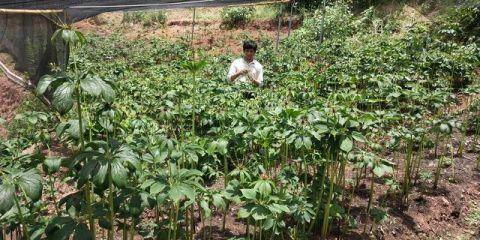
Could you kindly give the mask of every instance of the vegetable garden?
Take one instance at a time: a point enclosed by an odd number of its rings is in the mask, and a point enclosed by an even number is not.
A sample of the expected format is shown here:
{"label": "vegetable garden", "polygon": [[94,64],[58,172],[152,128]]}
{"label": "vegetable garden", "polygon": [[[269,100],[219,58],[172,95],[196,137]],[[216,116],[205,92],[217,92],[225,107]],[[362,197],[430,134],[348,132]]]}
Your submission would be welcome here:
{"label": "vegetable garden", "polygon": [[[479,141],[480,129],[478,20],[480,15],[478,4],[455,8],[438,17],[435,22],[405,26],[398,16],[381,17],[372,7],[356,15],[346,3],[336,2],[326,6],[323,25],[321,9],[306,15],[302,26],[276,48],[272,39],[262,39],[257,57],[265,67],[266,87],[247,89],[255,94],[255,99],[243,99],[243,88],[226,82],[226,71],[234,56],[226,54],[212,56],[206,51],[191,52],[190,40],[172,42],[164,39],[144,40],[128,40],[119,35],[104,36],[86,35],[70,27],[59,29],[51,40],[69,47],[71,53],[67,69],[54,66],[52,73],[41,78],[35,92],[51,99],[51,107],[34,105],[33,110],[23,111],[9,124],[10,134],[0,145],[0,223],[3,239],[280,239],[378,238],[379,229],[389,218],[389,208],[407,208],[412,202],[411,193],[421,185],[435,193],[441,190],[444,182],[456,183],[459,159],[468,153],[479,157],[473,160],[480,169]],[[242,226],[242,232],[234,237],[226,231],[231,224]],[[360,208],[354,207],[353,200],[360,193],[367,193]],[[58,186],[68,186],[69,194],[58,197]],[[29,154],[23,151],[33,145],[36,150]]]}

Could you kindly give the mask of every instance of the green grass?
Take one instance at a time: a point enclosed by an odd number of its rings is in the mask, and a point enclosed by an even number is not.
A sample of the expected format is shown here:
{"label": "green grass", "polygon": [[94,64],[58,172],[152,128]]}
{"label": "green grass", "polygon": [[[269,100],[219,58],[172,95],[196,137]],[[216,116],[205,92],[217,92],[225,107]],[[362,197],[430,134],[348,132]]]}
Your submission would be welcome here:
{"label": "green grass", "polygon": [[472,208],[468,214],[465,218],[465,219],[470,226],[478,226],[480,223],[480,207],[475,203],[471,204],[473,205]]}

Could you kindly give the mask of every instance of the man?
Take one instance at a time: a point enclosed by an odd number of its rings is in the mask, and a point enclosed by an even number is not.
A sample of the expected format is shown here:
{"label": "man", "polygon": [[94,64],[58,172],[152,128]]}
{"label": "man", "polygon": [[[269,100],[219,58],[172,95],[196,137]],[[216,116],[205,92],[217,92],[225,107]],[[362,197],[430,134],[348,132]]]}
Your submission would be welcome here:
{"label": "man", "polygon": [[254,59],[257,49],[257,45],[254,41],[248,40],[243,42],[243,50],[244,54],[243,58],[235,59],[232,64],[228,73],[228,79],[230,82],[243,84],[246,83],[252,83],[259,87],[263,85],[263,67],[258,61]]}

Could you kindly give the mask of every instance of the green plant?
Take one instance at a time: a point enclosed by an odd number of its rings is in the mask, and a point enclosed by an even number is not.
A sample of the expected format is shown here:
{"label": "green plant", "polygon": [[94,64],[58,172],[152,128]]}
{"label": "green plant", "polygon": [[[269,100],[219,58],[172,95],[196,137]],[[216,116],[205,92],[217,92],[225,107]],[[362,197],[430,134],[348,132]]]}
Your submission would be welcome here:
{"label": "green plant", "polygon": [[226,8],[222,8],[221,13],[222,23],[226,26],[230,28],[238,27],[250,21],[252,18],[254,14],[255,10],[253,7],[230,7]]}
{"label": "green plant", "polygon": [[[354,198],[364,185],[368,195],[363,201],[364,231],[376,233],[377,227],[389,217],[384,208],[401,192],[406,201],[418,178],[424,178],[426,150],[435,149],[438,160],[434,179],[437,186],[443,165],[454,154],[452,140],[456,129],[466,133],[475,133],[477,109],[469,108],[470,121],[447,111],[458,102],[458,94],[475,93],[476,71],[479,65],[477,44],[445,38],[437,34],[436,27],[419,24],[405,28],[394,16],[378,17],[373,7],[355,15],[347,3],[322,1],[328,6],[315,14],[305,15],[304,24],[279,46],[276,52],[274,42],[262,38],[257,58],[268,67],[265,72],[270,81],[266,88],[245,88],[228,84],[225,80],[225,67],[233,58],[225,53],[191,52],[189,39],[174,41],[159,39],[125,39],[121,35],[89,36],[88,41],[77,31],[65,26],[55,34],[54,40],[69,47],[71,64],[42,78],[36,92],[50,97],[57,112],[48,113],[35,109],[21,112],[23,116],[13,121],[19,128],[8,140],[0,142],[0,171],[13,168],[19,172],[35,172],[45,180],[47,195],[42,201],[33,201],[17,191],[21,213],[11,207],[8,216],[0,218],[3,233],[23,233],[22,227],[27,226],[31,239],[41,235],[51,239],[103,238],[99,235],[105,231],[106,238],[185,239],[216,239],[215,229],[226,230],[228,217],[236,214],[236,224],[245,224],[247,239],[291,239],[330,238],[333,231],[341,233],[350,228],[358,228]],[[57,185],[66,185],[73,190],[61,199],[55,198]],[[63,156],[55,156],[53,151],[43,154],[50,144],[62,147]],[[241,97],[244,90],[252,91],[257,97],[251,101]],[[23,153],[31,145],[37,146],[33,154]],[[1,172],[2,186],[9,174]],[[466,130],[458,123],[462,121],[469,123]],[[379,203],[374,197],[385,193]],[[197,61],[195,54],[205,60]]]}
{"label": "green plant", "polygon": [[166,12],[162,10],[158,10],[160,11],[140,11],[128,12],[124,12],[122,22],[125,23],[133,23],[137,24],[139,23],[145,26],[161,25],[162,26],[166,24],[167,18]]}
{"label": "green plant", "polygon": [[26,219],[26,217],[29,211],[26,207],[31,206],[40,199],[43,187],[41,177],[36,170],[32,169],[28,170],[19,169],[16,167],[11,167],[2,170],[0,173],[2,177],[1,179],[0,192],[0,211],[4,218],[9,215],[17,215],[22,228],[22,237],[29,239],[31,235],[31,231],[29,228],[29,224]]}

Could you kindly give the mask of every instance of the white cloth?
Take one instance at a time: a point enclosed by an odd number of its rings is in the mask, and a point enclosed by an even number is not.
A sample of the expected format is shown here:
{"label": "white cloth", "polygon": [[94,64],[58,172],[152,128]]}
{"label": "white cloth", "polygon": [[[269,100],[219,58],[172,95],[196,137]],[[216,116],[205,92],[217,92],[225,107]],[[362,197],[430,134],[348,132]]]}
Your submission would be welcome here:
{"label": "white cloth", "polygon": [[256,60],[251,61],[253,62],[247,62],[244,58],[240,58],[233,61],[227,76],[229,81],[231,81],[232,76],[238,72],[247,69],[248,73],[244,75],[242,75],[238,77],[233,81],[236,83],[251,83],[251,80],[248,79],[251,78],[255,80],[262,85],[263,85],[263,66]]}

